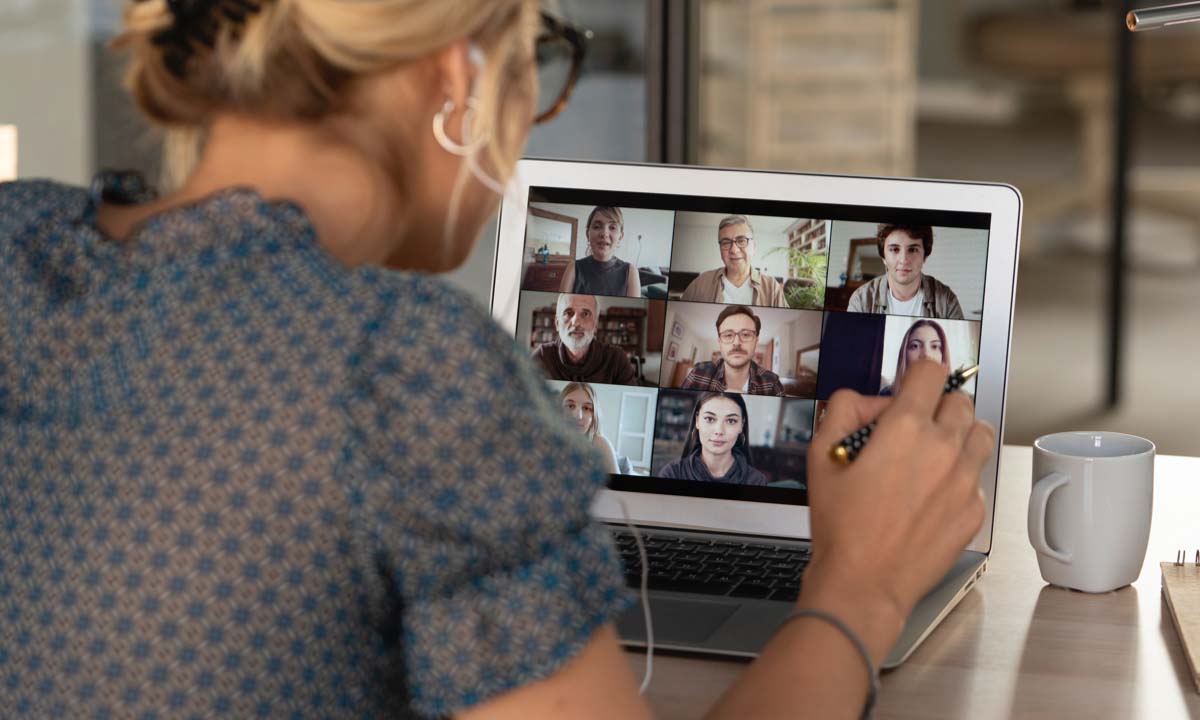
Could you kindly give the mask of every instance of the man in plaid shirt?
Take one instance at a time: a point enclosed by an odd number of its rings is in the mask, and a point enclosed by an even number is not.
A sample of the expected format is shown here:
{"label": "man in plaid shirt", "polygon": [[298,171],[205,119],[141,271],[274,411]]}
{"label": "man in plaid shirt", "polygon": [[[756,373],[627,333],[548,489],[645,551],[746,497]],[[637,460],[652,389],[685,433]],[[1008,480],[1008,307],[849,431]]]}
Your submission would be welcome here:
{"label": "man in plaid shirt", "polygon": [[721,312],[716,322],[718,338],[722,351],[722,359],[716,362],[700,362],[688,374],[681,387],[687,389],[710,391],[729,391],[758,395],[781,396],[785,393],[778,375],[759,366],[753,360],[761,327],[761,321],[750,308],[742,305],[730,305]]}

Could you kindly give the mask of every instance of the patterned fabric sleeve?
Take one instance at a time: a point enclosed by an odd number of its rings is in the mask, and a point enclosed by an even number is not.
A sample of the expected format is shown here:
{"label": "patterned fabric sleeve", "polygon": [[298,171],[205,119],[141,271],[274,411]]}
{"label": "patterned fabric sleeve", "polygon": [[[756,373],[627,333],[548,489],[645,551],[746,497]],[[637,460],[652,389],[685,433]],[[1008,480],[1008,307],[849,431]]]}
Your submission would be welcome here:
{"label": "patterned fabric sleeve", "polygon": [[414,710],[426,715],[449,715],[524,684],[549,676],[580,651],[595,631],[627,607],[632,598],[624,589],[610,535],[587,516],[591,499],[607,478],[599,457],[583,436],[562,420],[510,336],[460,294],[430,279],[395,280],[408,286],[384,292],[385,307],[356,363],[359,383],[349,412],[372,468],[369,479],[357,496],[373,542],[374,563],[399,599],[398,608],[406,688]]}

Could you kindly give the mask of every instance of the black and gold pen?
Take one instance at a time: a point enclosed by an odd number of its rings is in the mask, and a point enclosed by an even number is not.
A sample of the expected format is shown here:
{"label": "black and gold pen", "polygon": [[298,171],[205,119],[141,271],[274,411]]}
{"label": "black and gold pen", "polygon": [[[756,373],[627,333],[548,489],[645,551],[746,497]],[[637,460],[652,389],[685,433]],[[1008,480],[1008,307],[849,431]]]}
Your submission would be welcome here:
{"label": "black and gold pen", "polygon": [[[855,459],[865,446],[877,422],[873,421],[845,437],[838,443],[829,448],[830,456],[836,462],[843,465],[848,465]],[[943,389],[943,393],[947,394],[960,388],[972,377],[978,373],[979,365],[974,365],[956,371],[950,375]]]}

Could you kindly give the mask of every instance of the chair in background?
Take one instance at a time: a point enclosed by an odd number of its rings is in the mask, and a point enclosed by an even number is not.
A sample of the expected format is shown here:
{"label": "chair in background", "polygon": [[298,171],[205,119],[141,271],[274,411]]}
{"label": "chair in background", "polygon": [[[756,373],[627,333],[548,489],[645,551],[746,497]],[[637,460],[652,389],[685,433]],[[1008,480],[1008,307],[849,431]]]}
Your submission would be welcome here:
{"label": "chair in background", "polygon": [[[1116,61],[1116,32],[1121,30],[1116,21],[1114,8],[1078,9],[1033,6],[995,10],[968,20],[966,53],[977,65],[1031,82],[1062,87],[1079,123],[1078,176],[1045,184],[1022,183],[1026,227],[1043,228],[1073,211],[1107,220],[1106,212],[1112,191],[1115,126],[1112,63]],[[1200,39],[1194,31],[1178,29],[1157,33],[1151,42],[1138,43],[1135,55],[1135,84],[1143,89],[1168,87],[1173,83],[1193,81],[1200,75]],[[1142,167],[1134,168],[1129,178],[1133,206],[1185,218],[1200,228],[1200,171],[1190,168]],[[1022,251],[1037,250],[1038,239],[1033,232],[1022,236]]]}

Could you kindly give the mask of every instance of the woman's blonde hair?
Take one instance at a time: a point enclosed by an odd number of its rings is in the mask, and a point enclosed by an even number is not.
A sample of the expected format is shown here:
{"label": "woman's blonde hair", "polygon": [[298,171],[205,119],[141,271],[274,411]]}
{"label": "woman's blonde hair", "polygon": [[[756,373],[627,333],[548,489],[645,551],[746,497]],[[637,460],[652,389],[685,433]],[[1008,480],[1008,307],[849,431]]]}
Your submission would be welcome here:
{"label": "woman's blonde hair", "polygon": [[488,61],[477,83],[478,110],[470,137],[488,137],[487,159],[499,173],[507,175],[519,155],[527,122],[504,113],[510,84],[528,70],[529,50],[538,22],[538,0],[260,0],[261,9],[238,25],[222,21],[212,50],[198,45],[182,74],[173,73],[153,38],[174,22],[166,0],[129,0],[124,14],[125,30],[113,43],[131,54],[125,82],[145,115],[165,130],[165,167],[168,181],[179,182],[193,169],[208,125],[217,113],[230,112],[277,122],[313,121],[345,109],[354,80],[422,58],[458,40],[469,37],[483,48]]}
{"label": "woman's blonde hair", "polygon": [[577,390],[583,390],[593,405],[592,421],[591,425],[585,433],[589,440],[593,440],[598,431],[598,427],[601,422],[600,410],[595,391],[593,387],[589,384],[584,382],[569,382],[562,389],[559,394],[559,401],[560,405],[564,402],[569,395]]}

